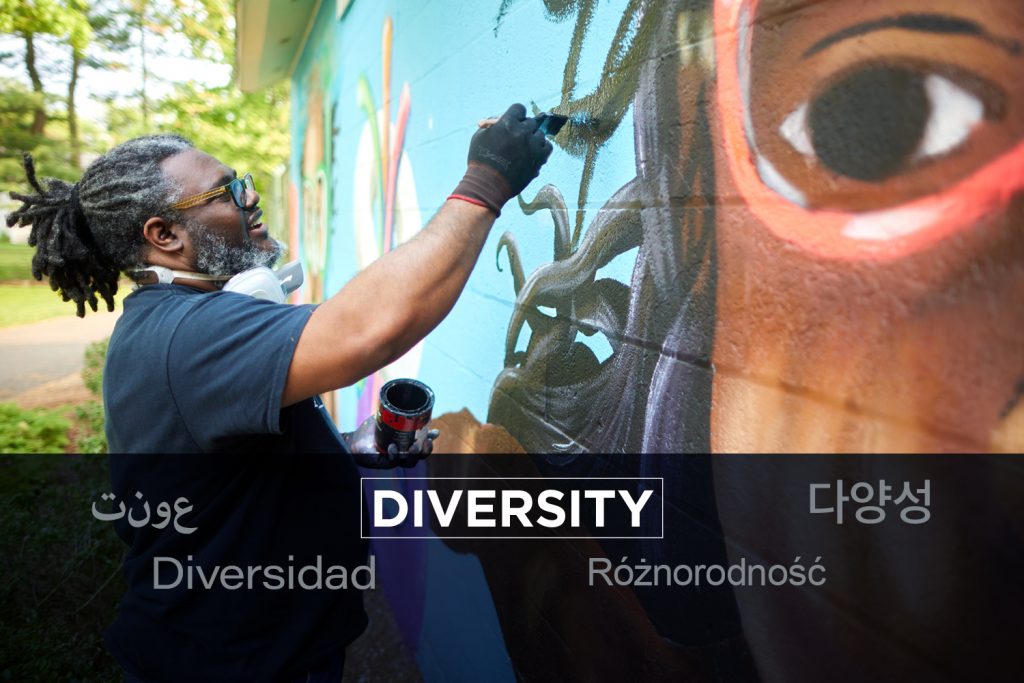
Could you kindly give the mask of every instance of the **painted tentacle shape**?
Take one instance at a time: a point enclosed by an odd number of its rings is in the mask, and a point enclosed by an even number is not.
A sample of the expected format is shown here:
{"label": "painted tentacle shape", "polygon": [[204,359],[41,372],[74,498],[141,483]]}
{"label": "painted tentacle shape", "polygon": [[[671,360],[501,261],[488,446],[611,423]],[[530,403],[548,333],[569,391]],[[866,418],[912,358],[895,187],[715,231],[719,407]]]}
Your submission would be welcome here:
{"label": "painted tentacle shape", "polygon": [[[617,256],[639,245],[641,236],[638,230],[624,228],[632,223],[619,219],[626,213],[615,209],[636,203],[636,191],[633,182],[626,184],[610,199],[605,208],[609,210],[599,212],[577,250],[564,258],[539,267],[524,283],[518,293],[515,310],[511,318],[506,339],[506,366],[513,363],[515,345],[523,325],[534,320],[537,306],[550,306],[556,309],[558,317],[571,323],[561,326],[566,337],[564,343],[571,345],[580,322],[591,335],[599,328],[612,340],[621,336],[621,328],[611,326],[619,324],[618,317],[608,307],[598,305],[599,296],[580,296],[582,287],[594,284],[595,272]],[[560,195],[549,191],[543,199],[539,196],[530,205],[541,205],[551,201],[552,216],[567,215],[567,210],[560,200]],[[514,243],[505,242],[506,247],[513,253]],[[605,290],[611,287],[602,285]]]}

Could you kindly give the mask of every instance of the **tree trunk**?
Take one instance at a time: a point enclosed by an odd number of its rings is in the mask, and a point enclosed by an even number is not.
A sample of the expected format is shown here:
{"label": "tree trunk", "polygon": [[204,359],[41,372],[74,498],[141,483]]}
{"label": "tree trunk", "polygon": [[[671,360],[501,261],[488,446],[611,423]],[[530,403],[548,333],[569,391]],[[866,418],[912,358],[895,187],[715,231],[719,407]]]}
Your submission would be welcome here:
{"label": "tree trunk", "polygon": [[78,50],[72,47],[72,64],[67,96],[67,112],[72,166],[81,172],[81,148],[80,144],[75,101],[75,94],[79,70],[82,60],[82,53]]}
{"label": "tree trunk", "polygon": [[142,73],[142,79],[141,100],[143,124],[148,133],[149,122],[149,105],[147,91],[148,71],[146,57],[145,39],[146,35],[145,22],[145,4],[143,4],[140,15],[140,49]]}
{"label": "tree trunk", "polygon": [[45,108],[43,85],[36,66],[36,56],[34,44],[34,35],[28,32],[23,34],[26,44],[26,51],[25,62],[34,93],[40,96],[40,102],[35,109],[31,131],[34,136],[43,136],[47,120]]}

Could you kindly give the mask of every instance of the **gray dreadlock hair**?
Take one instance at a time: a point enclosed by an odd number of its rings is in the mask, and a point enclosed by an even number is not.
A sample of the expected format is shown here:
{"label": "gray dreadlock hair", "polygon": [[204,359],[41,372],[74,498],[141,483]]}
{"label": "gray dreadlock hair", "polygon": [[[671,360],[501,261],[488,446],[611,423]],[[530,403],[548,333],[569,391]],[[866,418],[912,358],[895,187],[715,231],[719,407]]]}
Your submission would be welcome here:
{"label": "gray dreadlock hair", "polygon": [[24,166],[28,182],[37,194],[27,195],[12,192],[11,197],[22,202],[22,206],[7,217],[7,225],[32,226],[28,242],[37,249],[32,260],[32,275],[38,281],[46,274],[52,290],[59,291],[64,301],[75,301],[78,317],[84,317],[86,302],[95,313],[100,296],[112,312],[120,273],[136,268],[141,261],[144,238],[142,228],[146,220],[155,215],[180,222],[182,217],[166,208],[180,192],[163,173],[159,163],[194,146],[188,139],[172,134],[140,136],[119,145],[90,164],[76,185],[54,178],[44,178],[45,188],[37,181],[32,155],[24,154]]}

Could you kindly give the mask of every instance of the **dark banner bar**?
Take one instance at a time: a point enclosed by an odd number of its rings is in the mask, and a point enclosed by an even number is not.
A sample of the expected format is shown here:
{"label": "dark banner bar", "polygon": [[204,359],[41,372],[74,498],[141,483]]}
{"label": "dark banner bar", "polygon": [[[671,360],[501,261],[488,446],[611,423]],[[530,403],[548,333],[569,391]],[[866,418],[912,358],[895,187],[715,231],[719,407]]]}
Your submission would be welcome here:
{"label": "dark banner bar", "polygon": [[217,659],[229,673],[251,637],[273,638],[295,653],[346,639],[346,680],[688,681],[755,682],[1012,680],[1021,674],[1020,642],[1024,642],[1024,458],[1017,456],[561,455],[433,455],[410,470],[362,470],[345,492],[306,474],[335,467],[343,456],[218,456],[2,457],[1,465],[6,640],[0,671],[25,681],[53,651],[95,680],[117,680],[121,672],[107,648],[125,658],[176,661],[183,672]]}

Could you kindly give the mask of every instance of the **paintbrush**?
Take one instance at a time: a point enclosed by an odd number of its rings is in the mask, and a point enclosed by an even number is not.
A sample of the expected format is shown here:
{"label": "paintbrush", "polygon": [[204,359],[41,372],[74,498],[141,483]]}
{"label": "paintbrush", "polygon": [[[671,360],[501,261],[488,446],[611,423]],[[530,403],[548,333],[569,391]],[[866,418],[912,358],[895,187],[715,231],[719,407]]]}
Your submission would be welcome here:
{"label": "paintbrush", "polygon": [[[569,116],[543,112],[534,117],[539,121],[539,130],[546,135],[555,136],[568,123],[572,127],[578,128],[585,127],[594,127],[595,121],[585,114],[579,113]],[[479,128],[488,128],[498,121],[500,117],[495,116],[478,121]]]}

